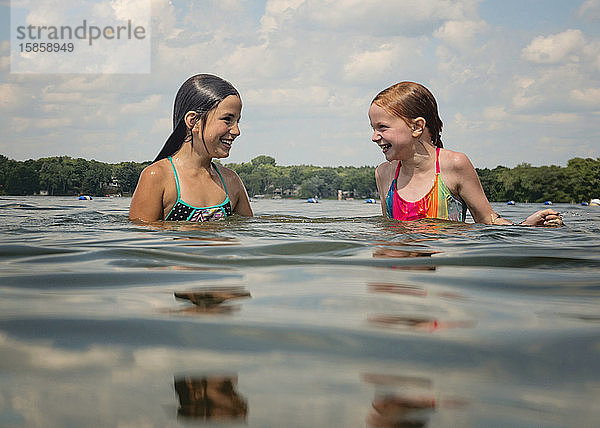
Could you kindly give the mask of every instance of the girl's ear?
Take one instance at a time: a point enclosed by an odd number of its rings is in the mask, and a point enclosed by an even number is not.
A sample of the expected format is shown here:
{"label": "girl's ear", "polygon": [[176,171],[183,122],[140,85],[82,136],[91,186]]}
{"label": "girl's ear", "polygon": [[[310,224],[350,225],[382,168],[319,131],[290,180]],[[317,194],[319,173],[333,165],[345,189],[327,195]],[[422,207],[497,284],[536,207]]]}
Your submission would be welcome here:
{"label": "girl's ear", "polygon": [[416,117],[412,122],[412,135],[415,137],[420,137],[424,130],[426,125],[426,121],[425,119],[421,117]]}
{"label": "girl's ear", "polygon": [[193,111],[189,111],[185,114],[184,119],[187,129],[193,129],[195,125],[199,122],[199,114]]}

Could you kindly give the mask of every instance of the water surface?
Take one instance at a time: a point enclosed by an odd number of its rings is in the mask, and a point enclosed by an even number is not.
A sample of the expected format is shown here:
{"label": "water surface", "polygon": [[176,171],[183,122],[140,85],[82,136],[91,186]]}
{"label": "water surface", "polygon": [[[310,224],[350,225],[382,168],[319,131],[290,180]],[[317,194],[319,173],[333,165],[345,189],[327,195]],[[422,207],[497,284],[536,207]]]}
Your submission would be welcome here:
{"label": "water surface", "polygon": [[[354,201],[321,201],[318,205],[289,200],[253,200],[254,219],[234,217],[218,223],[139,225],[127,221],[129,198],[102,198],[86,201],[55,197],[0,198],[0,426],[220,426],[285,427],[444,426],[553,427],[595,426],[600,416],[596,403],[600,401],[600,208],[554,204],[564,217],[565,228],[538,228],[458,224],[433,220],[405,223],[382,219],[380,205]],[[518,221],[544,206],[535,204],[493,205],[505,217]]]}

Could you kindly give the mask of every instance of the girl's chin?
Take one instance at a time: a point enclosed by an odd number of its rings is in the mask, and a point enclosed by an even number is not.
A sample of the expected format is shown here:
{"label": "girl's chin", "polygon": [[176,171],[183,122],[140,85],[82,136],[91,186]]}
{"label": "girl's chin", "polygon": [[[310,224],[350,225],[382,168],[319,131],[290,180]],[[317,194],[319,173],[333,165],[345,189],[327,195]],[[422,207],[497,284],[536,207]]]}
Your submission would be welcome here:
{"label": "girl's chin", "polygon": [[213,158],[221,159],[222,158],[226,158],[230,155],[230,151],[220,150],[218,152],[213,155]]}

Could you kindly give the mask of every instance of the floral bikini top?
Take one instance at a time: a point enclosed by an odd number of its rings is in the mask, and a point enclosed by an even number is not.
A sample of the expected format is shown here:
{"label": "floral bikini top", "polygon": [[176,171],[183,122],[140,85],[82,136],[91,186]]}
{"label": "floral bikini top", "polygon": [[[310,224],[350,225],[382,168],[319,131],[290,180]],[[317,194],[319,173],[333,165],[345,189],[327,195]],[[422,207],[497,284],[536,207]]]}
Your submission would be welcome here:
{"label": "floral bikini top", "polygon": [[177,201],[164,220],[171,221],[190,221],[195,222],[214,221],[232,215],[232,209],[226,185],[222,176],[219,170],[214,163],[211,163],[220,177],[226,194],[226,198],[221,204],[213,206],[200,208],[191,206],[183,201],[180,196],[180,187],[177,172],[171,157],[168,158],[173,168],[177,189]]}
{"label": "floral bikini top", "polygon": [[401,166],[401,162],[399,162],[394,179],[386,196],[386,207],[387,217],[399,220],[409,221],[427,218],[433,218],[456,221],[465,221],[467,206],[463,201],[453,195],[444,183],[440,175],[439,156],[440,148],[436,148],[436,172],[433,185],[429,192],[422,198],[418,201],[412,202],[407,201],[400,197],[396,189],[397,180]]}

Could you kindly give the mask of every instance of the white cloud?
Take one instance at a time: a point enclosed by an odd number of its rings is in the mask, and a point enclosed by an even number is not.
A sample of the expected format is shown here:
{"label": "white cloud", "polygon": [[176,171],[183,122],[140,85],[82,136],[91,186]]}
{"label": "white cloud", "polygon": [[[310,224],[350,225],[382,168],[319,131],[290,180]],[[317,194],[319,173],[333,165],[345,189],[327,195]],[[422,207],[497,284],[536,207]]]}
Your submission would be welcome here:
{"label": "white cloud", "polygon": [[516,80],[513,85],[515,88],[515,92],[512,98],[512,105],[518,109],[526,109],[532,106],[536,106],[541,100],[541,94],[537,91],[533,85],[537,82],[535,79],[527,77],[523,77]]}
{"label": "white cloud", "polygon": [[412,58],[419,54],[418,49],[411,53],[411,48],[408,43],[403,44],[399,43],[386,43],[374,49],[352,54],[344,66],[344,80],[351,82],[361,82],[378,80],[393,74],[395,69],[398,69],[400,63],[408,58]]}
{"label": "white cloud", "polygon": [[331,96],[330,89],[323,87],[312,86],[314,87],[290,88],[276,88],[253,90],[248,91],[244,97],[249,105],[258,106],[264,105],[271,106],[278,105],[282,108],[293,108],[299,106],[315,107],[320,106],[327,106]]}
{"label": "white cloud", "polygon": [[152,20],[152,37],[160,40],[161,39],[167,41],[176,38],[183,31],[176,19],[175,9],[170,0],[151,0]]}
{"label": "white cloud", "polygon": [[506,124],[504,123],[509,120],[511,116],[506,110],[506,106],[502,105],[496,105],[494,106],[489,106],[484,108],[483,113],[483,118],[490,123],[490,125],[493,129],[497,129],[501,126]]}
{"label": "white cloud", "polygon": [[[37,27],[38,33],[26,42],[57,42],[57,39],[47,39],[53,34],[50,29],[69,27],[73,30],[74,39],[67,35],[61,42],[67,42],[73,51],[66,55],[52,54],[40,55],[37,51],[24,52],[13,49],[11,53],[11,70],[15,72],[34,73],[141,73],[150,71],[150,17],[151,13],[150,0],[116,0],[100,3],[89,0],[77,0],[67,3],[54,0],[24,1],[14,9],[11,18],[13,26],[27,24]],[[143,37],[134,36],[127,31],[123,36],[120,30],[117,36],[110,40],[100,36],[102,28],[109,26],[114,29],[119,28],[130,21],[135,29],[144,28]],[[94,25],[96,32],[92,42],[92,29]],[[88,40],[77,40],[81,38]]]}
{"label": "white cloud", "polygon": [[14,116],[10,118],[8,126],[16,133],[20,133],[28,129],[29,127],[29,122],[32,121],[28,118]]}
{"label": "white cloud", "polygon": [[596,87],[597,88],[588,88],[574,89],[570,91],[569,95],[570,99],[577,103],[596,109],[600,109],[600,88]]}
{"label": "white cloud", "polygon": [[486,22],[482,20],[473,21],[469,20],[460,21],[452,20],[444,23],[439,29],[435,31],[434,36],[441,40],[446,44],[454,48],[465,51],[472,49],[477,42],[480,35],[488,30],[488,26]]}
{"label": "white cloud", "polygon": [[54,103],[58,104],[59,103],[63,105],[66,104],[80,103],[85,102],[84,94],[81,92],[59,92],[45,87],[40,96],[40,101],[44,103]]}
{"label": "white cloud", "polygon": [[580,7],[578,11],[578,16],[582,18],[587,21],[596,21],[600,20],[600,0],[586,0]]}
{"label": "white cloud", "polygon": [[547,114],[562,113],[570,113],[592,111],[598,108],[598,102],[594,100],[594,95],[598,93],[596,88],[600,87],[600,79],[597,73],[585,64],[574,64],[569,63],[561,65],[542,66],[533,70],[529,76],[516,79],[513,85],[513,93],[511,105],[522,113],[536,113],[544,110]]}
{"label": "white cloud", "polygon": [[[172,103],[179,85],[191,75],[203,72],[217,74],[232,82],[241,92],[244,106],[241,137],[230,161],[246,161],[258,154],[274,155],[280,164],[314,163],[324,165],[376,163],[381,157],[369,144],[367,111],[370,100],[382,89],[400,80],[414,80],[427,85],[438,99],[448,147],[475,153],[480,149],[474,140],[501,144],[505,135],[513,129],[519,117],[536,120],[534,138],[542,139],[552,130],[554,144],[565,144],[577,154],[559,123],[573,123],[574,115],[582,115],[578,125],[590,139],[600,135],[593,125],[597,117],[600,82],[600,38],[584,28],[555,27],[552,34],[532,34],[527,31],[512,32],[503,24],[500,11],[492,26],[479,15],[479,1],[411,0],[406,2],[342,0],[205,1],[171,2],[167,0],[152,0],[152,71],[149,75],[59,74],[34,76],[7,72],[9,41],[0,41],[0,66],[1,152],[16,159],[66,154],[114,162],[152,159],[171,130]],[[511,151],[501,154],[481,153],[481,162],[493,167],[495,162],[525,155]],[[28,124],[31,117],[51,127],[46,129]],[[68,126],[68,137],[77,144],[66,142],[60,126]],[[127,136],[135,140],[130,145],[114,144]],[[594,2],[586,2],[579,8],[589,14]],[[117,52],[111,52],[113,60],[122,61]],[[127,2],[114,1],[113,5],[129,6]],[[550,149],[541,156],[553,156]]]}
{"label": "white cloud", "polygon": [[[458,113],[454,114],[453,118],[453,127],[457,128],[463,132],[467,132],[475,130],[482,126],[483,122],[474,118],[468,117],[462,113]],[[444,135],[442,135],[442,139],[444,140]],[[446,129],[448,126],[446,123]]]}
{"label": "white cloud", "polygon": [[486,64],[475,64],[463,58],[452,53],[445,47],[440,47],[435,51],[440,60],[437,67],[439,74],[443,77],[439,80],[443,80],[445,85],[454,86],[462,86],[478,80],[484,75],[486,75],[490,67]]}
{"label": "white cloud", "polygon": [[110,5],[116,18],[116,19],[124,21],[132,20],[135,25],[142,25],[146,26],[150,23],[151,9],[151,0],[111,0]]}
{"label": "white cloud", "polygon": [[55,128],[65,128],[73,125],[73,120],[69,117],[58,117],[54,118],[37,118],[32,120],[31,118],[27,118],[28,122],[28,126],[45,130],[51,130]]}
{"label": "white cloud", "polygon": [[25,104],[26,100],[22,98],[21,92],[18,86],[13,84],[7,83],[0,83],[0,111],[12,111]]}
{"label": "white cloud", "polygon": [[[10,66],[10,53],[9,55],[10,48],[10,43],[6,41],[2,41],[4,42],[0,42],[0,73],[5,73],[9,72]],[[7,55],[3,55],[6,51]]]}
{"label": "white cloud", "polygon": [[303,4],[306,0],[270,0],[266,2],[265,13],[260,21],[261,25],[261,30],[264,34],[281,29],[287,20],[293,19],[292,15],[297,10],[299,6]]}
{"label": "white cloud", "polygon": [[48,93],[53,92],[63,93],[74,92],[81,92],[86,94],[95,93],[107,94],[107,88],[114,88],[114,77],[107,75],[100,74],[100,75],[68,75],[59,76],[46,84],[46,90]]}
{"label": "white cloud", "polygon": [[290,65],[285,63],[278,54],[277,49],[270,46],[265,42],[259,45],[243,46],[237,46],[230,55],[218,61],[216,65],[223,70],[238,70],[245,74],[255,77],[272,78],[280,76],[284,70],[289,69]]}
{"label": "white cloud", "polygon": [[159,119],[152,121],[152,127],[150,132],[159,136],[163,135],[165,139],[171,133],[173,125],[172,124],[172,119],[166,116]]}
{"label": "white cloud", "polygon": [[581,115],[574,113],[556,113],[552,114],[547,114],[538,115],[536,119],[541,123],[546,123],[559,125],[570,124],[583,121]]}
{"label": "white cloud", "polygon": [[[64,25],[68,23],[65,20],[65,10],[72,9],[76,9],[81,6],[84,2],[80,0],[76,0],[72,2],[67,6],[61,0],[46,0],[42,1],[28,0],[19,0],[19,7],[27,10],[26,24],[35,26],[52,25]],[[12,8],[16,6],[11,3]]]}
{"label": "white cloud", "polygon": [[387,0],[374,0],[366,2],[359,0],[330,0],[326,2],[305,0],[268,0],[265,13],[261,21],[262,29],[265,33],[284,29],[286,26],[299,24],[316,28],[337,31],[354,31],[358,28],[364,28],[369,34],[388,35],[396,35],[400,34],[414,36],[428,34],[439,24],[446,20],[465,20],[477,15],[477,0],[450,1],[424,0],[407,0],[400,2],[391,2]]}
{"label": "white cloud", "polygon": [[570,29],[554,35],[546,36],[539,36],[533,39],[529,45],[522,50],[522,57],[526,60],[536,63],[545,64],[555,64],[566,61],[574,62],[578,62],[586,43],[583,33],[579,30]]}
{"label": "white cloud", "polygon": [[126,115],[144,115],[156,111],[159,107],[162,100],[162,96],[158,94],[154,94],[145,98],[141,101],[132,103],[125,104],[121,106],[121,114]]}

